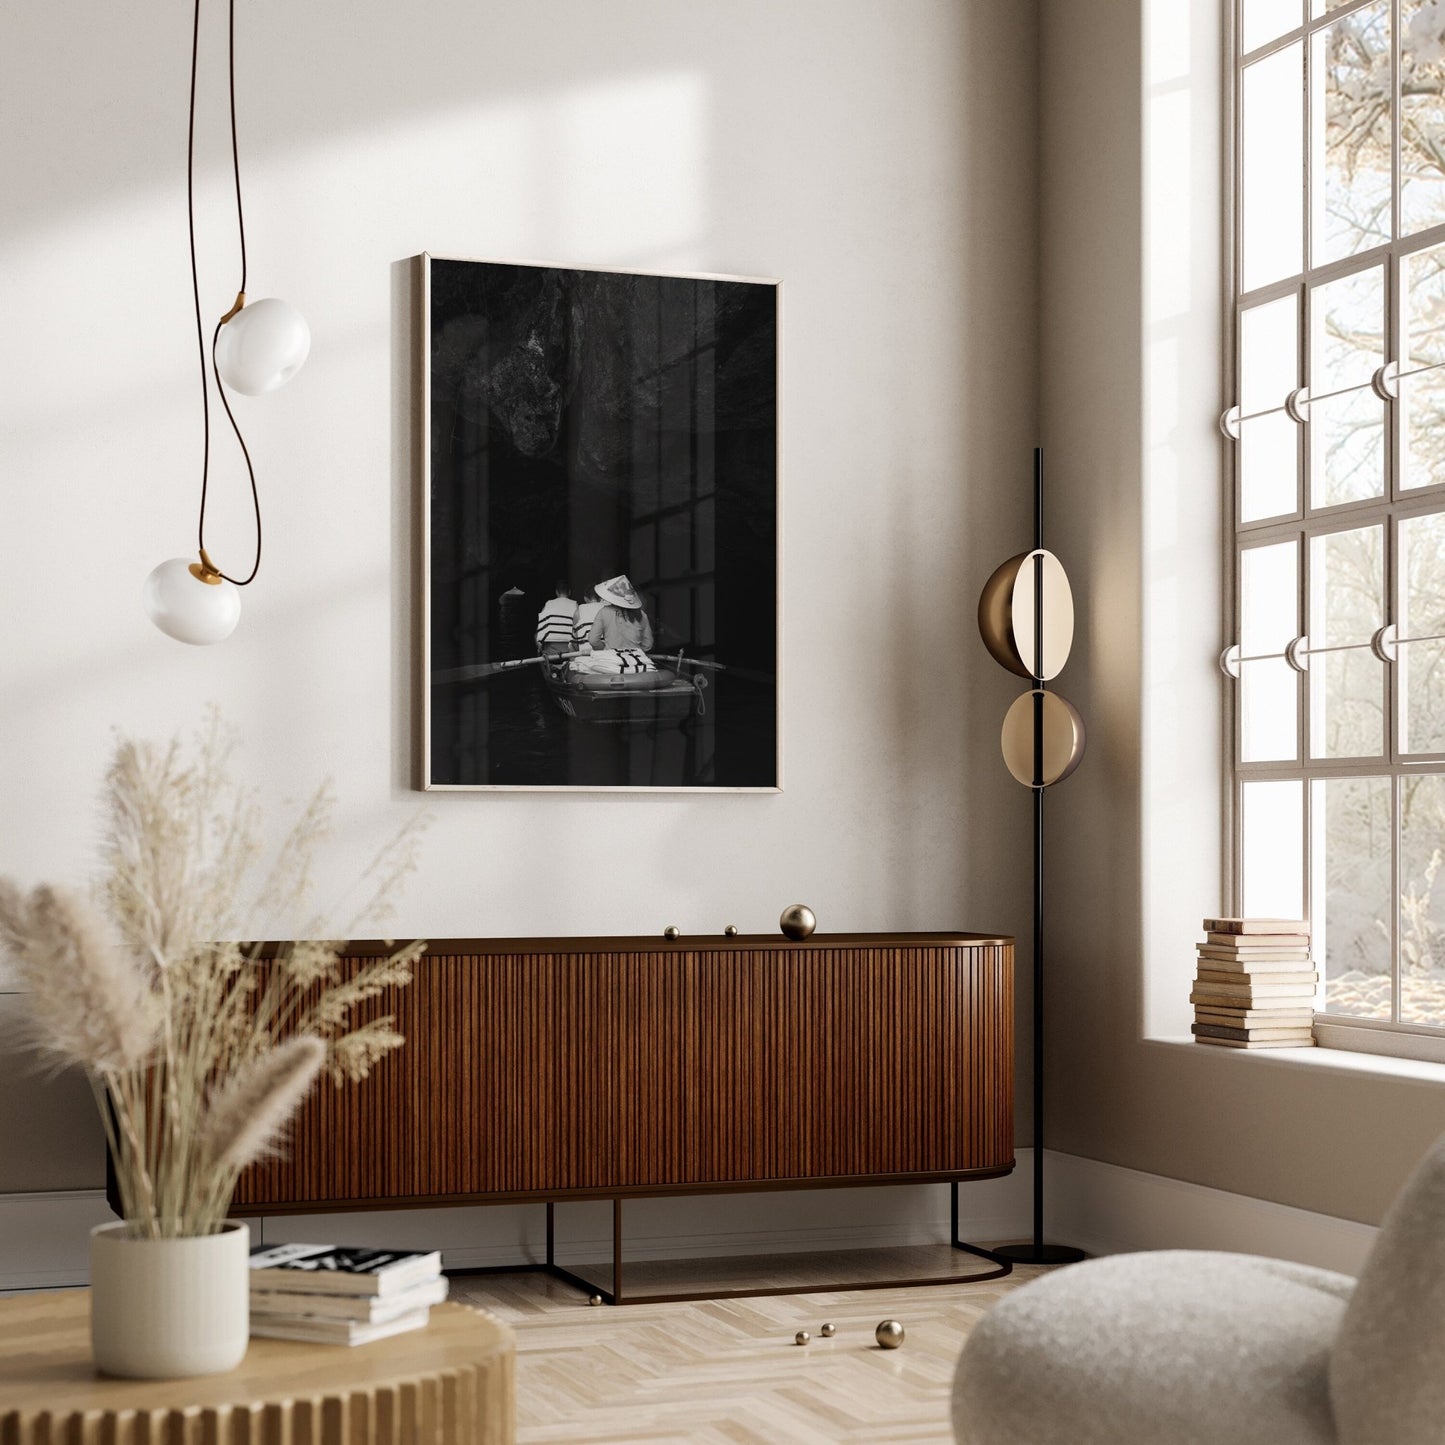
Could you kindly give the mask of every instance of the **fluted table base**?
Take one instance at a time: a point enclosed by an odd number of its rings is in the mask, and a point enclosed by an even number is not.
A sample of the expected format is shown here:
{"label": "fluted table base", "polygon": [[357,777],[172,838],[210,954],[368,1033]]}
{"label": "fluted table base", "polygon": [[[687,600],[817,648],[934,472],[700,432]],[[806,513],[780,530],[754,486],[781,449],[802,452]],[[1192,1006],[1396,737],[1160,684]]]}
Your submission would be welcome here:
{"label": "fluted table base", "polygon": [[120,1380],[98,1375],[90,1356],[89,1290],[67,1290],[0,1300],[0,1445],[101,1445],[163,1441],[173,1445],[403,1445],[511,1445],[515,1437],[514,1346],[511,1330],[485,1313],[454,1302],[434,1307],[428,1328],[356,1348],[254,1339],[241,1366],[222,1375],[167,1381]]}

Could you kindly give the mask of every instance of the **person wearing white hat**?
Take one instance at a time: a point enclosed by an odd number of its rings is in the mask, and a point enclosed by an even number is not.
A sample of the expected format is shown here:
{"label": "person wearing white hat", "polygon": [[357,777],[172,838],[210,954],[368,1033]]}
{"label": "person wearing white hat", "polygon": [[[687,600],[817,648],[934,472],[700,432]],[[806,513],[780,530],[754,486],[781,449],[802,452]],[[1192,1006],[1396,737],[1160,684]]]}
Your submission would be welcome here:
{"label": "person wearing white hat", "polygon": [[601,607],[592,620],[583,649],[585,655],[572,664],[579,675],[608,676],[658,672],[648,652],[653,642],[653,631],[640,597],[625,574],[597,584],[594,590]]}
{"label": "person wearing white hat", "polygon": [[641,598],[627,577],[623,574],[597,584],[594,591],[604,605],[593,620],[587,639],[594,651],[611,650],[632,650],[648,652],[653,644],[653,632]]}

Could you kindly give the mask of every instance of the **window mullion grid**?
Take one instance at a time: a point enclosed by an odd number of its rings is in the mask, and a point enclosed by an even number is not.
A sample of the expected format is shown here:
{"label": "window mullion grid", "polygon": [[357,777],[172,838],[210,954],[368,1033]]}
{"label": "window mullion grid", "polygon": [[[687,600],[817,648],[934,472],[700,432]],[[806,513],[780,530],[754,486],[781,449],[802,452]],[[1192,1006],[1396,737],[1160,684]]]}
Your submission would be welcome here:
{"label": "window mullion grid", "polygon": [[[1307,7],[1305,14],[1306,25],[1301,37],[1302,84],[1301,103],[1303,110],[1303,138],[1302,231],[1303,242],[1301,251],[1303,276],[1309,278],[1314,262],[1313,213],[1313,194],[1315,178],[1313,122],[1313,46],[1308,25],[1309,12]],[[1307,340],[1309,333],[1302,304],[1300,312],[1302,336]],[[1306,375],[1302,370],[1301,377],[1308,384]]]}
{"label": "window mullion grid", "polygon": [[[1391,233],[1392,243],[1398,243],[1402,233],[1402,168],[1402,155],[1401,16],[1401,0],[1391,0],[1389,11],[1391,54]],[[1400,353],[1387,351],[1386,358]]]}
{"label": "window mullion grid", "polygon": [[[1385,696],[1385,756],[1393,767],[1390,787],[1391,807],[1390,924],[1391,930],[1391,1022],[1401,1022],[1401,904],[1402,782],[1399,771],[1399,666],[1388,661],[1383,667]],[[1402,234],[1402,71],[1401,0],[1391,0],[1389,17],[1391,41],[1391,239],[1397,248]],[[1403,264],[1396,249],[1385,267],[1385,360],[1399,363],[1403,355]],[[1386,496],[1396,503],[1401,494],[1403,447],[1400,418],[1401,408],[1398,398],[1386,404]],[[1393,516],[1386,518],[1383,529],[1384,575],[1383,622],[1391,625],[1398,615],[1397,591],[1398,525]]]}
{"label": "window mullion grid", "polygon": [[1387,518],[1391,515],[1391,505],[1388,494],[1314,508],[1307,506],[1304,519],[1305,525],[1320,533],[1362,526]]}
{"label": "window mullion grid", "polygon": [[[1348,0],[1317,17],[1311,16],[1306,8],[1302,12],[1301,25],[1265,42],[1246,54],[1240,56],[1238,64],[1241,68],[1247,64],[1252,64],[1302,38],[1307,44],[1313,34],[1360,10],[1368,8],[1376,0]],[[1242,35],[1240,7],[1236,12],[1236,35]]]}
{"label": "window mullion grid", "polygon": [[1391,777],[1391,864],[1390,879],[1391,893],[1390,908],[1391,930],[1391,1022],[1398,1025],[1401,1021],[1401,910],[1402,778],[1397,770]]}
{"label": "window mullion grid", "polygon": [[[1229,446],[1232,473],[1230,534],[1237,532],[1243,511],[1244,444],[1242,438]],[[1244,327],[1238,305],[1234,309],[1234,386],[1232,394],[1237,398],[1242,392],[1242,380],[1244,373],[1243,341]],[[1240,625],[1240,578],[1236,556],[1234,573],[1234,604],[1231,617],[1232,626],[1230,635],[1237,638]],[[1239,225],[1236,221],[1236,237]]]}
{"label": "window mullion grid", "polygon": [[[1312,380],[1311,333],[1312,289],[1301,280],[1297,304],[1298,334],[1296,375],[1307,396]],[[1307,515],[1310,499],[1310,484],[1312,460],[1311,439],[1311,428],[1307,421],[1300,426],[1301,435],[1300,444],[1296,450],[1296,514],[1300,519]],[[1309,191],[1306,183],[1306,245],[1308,245],[1309,221],[1308,217]],[[1306,612],[1301,619],[1302,630],[1306,625]]]}
{"label": "window mullion grid", "polygon": [[[1384,520],[1384,581],[1385,593],[1383,604],[1385,625],[1398,627],[1401,578],[1399,570],[1400,546],[1400,519],[1393,514]],[[1393,770],[1398,771],[1402,756],[1400,718],[1400,669],[1397,648],[1395,661],[1385,663],[1385,696],[1386,756]],[[1397,410],[1393,405],[1388,410]]]}
{"label": "window mullion grid", "polygon": [[[1231,851],[1234,862],[1232,873],[1232,887],[1230,897],[1230,910],[1234,916],[1243,916],[1243,870],[1241,864],[1243,856],[1243,791],[1244,775],[1236,765],[1232,785],[1229,790],[1232,801],[1232,816],[1230,820]],[[1237,720],[1240,712],[1238,683],[1233,688],[1235,703],[1234,712]]]}
{"label": "window mullion grid", "polygon": [[1396,258],[1410,257],[1445,243],[1445,221],[1390,242],[1381,243],[1364,250],[1323,263],[1316,267],[1308,267],[1300,274],[1264,283],[1246,292],[1236,292],[1237,307],[1246,310],[1287,293],[1303,281],[1312,286],[1322,284],[1348,274],[1369,269],[1372,265],[1389,264]]}
{"label": "window mullion grid", "polygon": [[[1312,760],[1313,694],[1312,671],[1308,670],[1299,675],[1297,694],[1298,723],[1297,740],[1297,753],[1304,775],[1305,806],[1303,810],[1306,824],[1305,847],[1302,855],[1305,877],[1304,895],[1306,902],[1306,917],[1314,916],[1308,911],[1309,887],[1312,865],[1309,844],[1309,826],[1311,785],[1309,767]],[[1300,596],[1298,622],[1298,636],[1310,636],[1313,618],[1313,559],[1310,530],[1306,524],[1299,530],[1297,544],[1298,551],[1297,578]],[[1306,451],[1310,442],[1311,425],[1307,420],[1304,426]],[[1303,486],[1309,487],[1309,472],[1306,464]]]}
{"label": "window mullion grid", "polygon": [[[1387,363],[1393,359],[1398,370],[1404,369],[1404,262],[1397,253],[1390,258],[1386,271],[1385,355]],[[1401,380],[1397,385],[1397,397],[1386,408],[1387,439],[1386,444],[1387,487],[1386,494],[1394,505],[1402,500],[1404,445],[1402,414],[1405,390],[1411,383]],[[1389,610],[1388,620],[1393,620],[1393,607],[1386,603]],[[1398,144],[1399,126],[1397,114],[1395,136]]]}
{"label": "window mullion grid", "polygon": [[[1232,23],[1231,36],[1234,65],[1227,67],[1230,90],[1228,113],[1233,117],[1233,139],[1229,160],[1231,183],[1229,236],[1233,246],[1230,261],[1231,288],[1227,312],[1234,320],[1233,346],[1226,349],[1233,358],[1233,384],[1227,395],[1240,396],[1243,376],[1241,298],[1243,291],[1243,88],[1243,0],[1233,0],[1227,11]],[[1231,803],[1228,820],[1229,840],[1226,886],[1229,890],[1229,907],[1237,914],[1242,913],[1243,881],[1241,865],[1243,813],[1242,788],[1238,770],[1241,757],[1242,706],[1240,684],[1224,681],[1231,705],[1226,733],[1232,781],[1226,791]],[[1242,621],[1242,564],[1235,538],[1242,510],[1243,448],[1239,443],[1229,446],[1232,484],[1228,491],[1229,513],[1225,530],[1232,590],[1226,614],[1230,638],[1239,638]]]}
{"label": "window mullion grid", "polygon": [[[1303,833],[1300,856],[1302,869],[1301,891],[1304,918],[1311,920],[1311,956],[1320,967],[1313,936],[1316,914],[1313,895],[1314,890],[1315,864],[1313,844],[1313,818],[1315,798],[1314,776],[1309,767],[1308,752],[1304,751],[1300,756],[1305,760],[1303,769],[1301,810]],[[1314,1000],[1319,1000],[1320,986],[1317,979]],[[1308,685],[1302,685],[1301,692],[1308,693]]]}
{"label": "window mullion grid", "polygon": [[[1313,18],[1302,0],[1302,27],[1250,53],[1251,63],[1297,40],[1302,41],[1305,168],[1302,202],[1303,268],[1301,276],[1268,283],[1246,297],[1238,290],[1243,242],[1241,112],[1243,57],[1232,70],[1236,145],[1231,156],[1235,198],[1229,223],[1233,241],[1234,396],[1243,370],[1241,311],[1299,288],[1298,374],[1301,386],[1311,386],[1311,316],[1316,285],[1372,264],[1385,265],[1384,357],[1403,366],[1406,330],[1405,257],[1445,242],[1445,223],[1402,238],[1402,38],[1399,0],[1390,3],[1391,167],[1391,242],[1314,269],[1313,203],[1317,185],[1313,94],[1316,32],[1373,3],[1360,0]],[[1331,778],[1386,777],[1390,778],[1390,1022],[1331,1017],[1331,1023],[1435,1034],[1445,1031],[1402,1022],[1403,856],[1404,783],[1413,772],[1445,772],[1445,754],[1406,755],[1401,744],[1404,709],[1398,664],[1385,664],[1382,688],[1387,740],[1380,756],[1360,759],[1316,758],[1311,754],[1312,698],[1308,672],[1297,685],[1296,760],[1242,763],[1242,689],[1234,686],[1232,818],[1228,821],[1234,872],[1226,882],[1236,911],[1244,906],[1244,880],[1239,866],[1244,844],[1243,785],[1248,782],[1298,780],[1302,789],[1302,895],[1308,918],[1324,912],[1326,899],[1316,897],[1314,833],[1316,783]],[[1242,620],[1242,556],[1247,547],[1298,538],[1300,630],[1308,635],[1312,620],[1312,538],[1343,528],[1384,524],[1384,622],[1398,625],[1405,579],[1401,563],[1401,518],[1444,510],[1445,482],[1406,491],[1403,486],[1407,441],[1403,406],[1399,399],[1385,407],[1384,496],[1320,509],[1311,508],[1312,425],[1306,419],[1296,454],[1296,513],[1243,524],[1241,447],[1232,448],[1232,557],[1234,587],[1225,612],[1231,635],[1238,642]],[[1240,33],[1243,0],[1232,6],[1236,34]]]}
{"label": "window mullion grid", "polygon": [[[1387,268],[1386,360],[1393,359],[1400,369],[1407,367],[1405,342],[1405,268],[1402,217],[1403,153],[1402,133],[1403,116],[1401,0],[1393,0],[1390,7],[1391,37],[1391,103],[1392,231],[1394,246]],[[1403,382],[1397,402],[1387,408],[1389,419],[1388,494],[1394,502],[1401,500],[1404,471],[1403,398],[1408,382]],[[1395,619],[1395,593],[1392,585],[1387,595],[1387,622]]]}

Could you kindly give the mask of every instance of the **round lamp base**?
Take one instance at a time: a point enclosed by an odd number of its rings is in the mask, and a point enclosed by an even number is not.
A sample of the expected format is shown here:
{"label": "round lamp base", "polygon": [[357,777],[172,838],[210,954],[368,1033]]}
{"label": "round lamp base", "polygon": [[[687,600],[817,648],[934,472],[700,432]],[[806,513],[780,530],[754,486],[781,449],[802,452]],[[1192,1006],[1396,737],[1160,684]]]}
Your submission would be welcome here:
{"label": "round lamp base", "polygon": [[986,1252],[1001,1261],[1024,1264],[1058,1265],[1078,1262],[1088,1258],[1086,1252],[1076,1247],[1046,1243],[1040,1246],[1030,1243],[1006,1245],[992,1248]]}

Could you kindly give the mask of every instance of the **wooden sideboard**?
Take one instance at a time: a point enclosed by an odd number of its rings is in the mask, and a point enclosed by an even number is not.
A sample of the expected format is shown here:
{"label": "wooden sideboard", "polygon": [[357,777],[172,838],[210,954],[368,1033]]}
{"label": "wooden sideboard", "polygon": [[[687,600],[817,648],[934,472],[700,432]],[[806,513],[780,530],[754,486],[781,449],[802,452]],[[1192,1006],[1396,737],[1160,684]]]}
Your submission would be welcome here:
{"label": "wooden sideboard", "polygon": [[[357,1087],[318,1086],[296,1119],[286,1157],[254,1168],[241,1179],[233,1210],[248,1215],[540,1199],[552,1203],[575,1199],[976,1179],[1005,1174],[1013,1168],[1013,944],[1009,938],[966,934],[815,935],[801,943],[773,937],[433,940],[410,985],[377,1002],[376,1012],[393,1012],[408,1043]],[[375,955],[381,944],[354,944],[352,957]]]}

